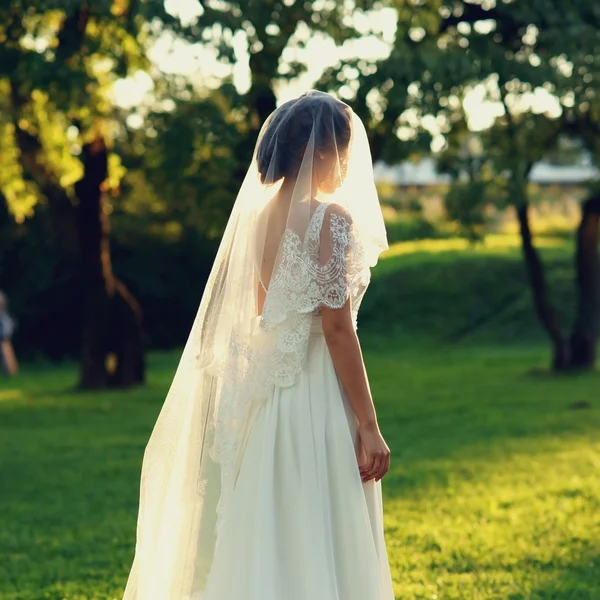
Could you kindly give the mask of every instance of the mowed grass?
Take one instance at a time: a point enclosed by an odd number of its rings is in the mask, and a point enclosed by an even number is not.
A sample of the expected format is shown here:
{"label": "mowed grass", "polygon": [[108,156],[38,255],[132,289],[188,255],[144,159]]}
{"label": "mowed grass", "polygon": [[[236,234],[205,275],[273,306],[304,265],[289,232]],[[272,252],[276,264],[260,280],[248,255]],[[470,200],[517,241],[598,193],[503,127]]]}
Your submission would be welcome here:
{"label": "mowed grass", "polygon": [[[525,310],[526,290],[518,289],[518,256],[511,250],[488,251],[461,248],[436,252],[391,252],[374,277],[372,300],[366,299],[363,342],[381,426],[393,452],[393,466],[384,483],[387,540],[397,599],[444,599],[577,600],[600,599],[600,412],[598,404],[599,374],[559,377],[547,374],[548,349],[540,343]],[[140,467],[144,447],[167,390],[177,359],[177,353],[151,354],[148,385],[143,389],[124,392],[84,394],[71,391],[76,375],[74,366],[26,368],[16,380],[0,380],[0,599],[5,600],[107,600],[121,597],[133,553]],[[510,309],[476,320],[472,311],[486,311],[486,299],[495,299],[488,286],[496,286],[496,296],[508,287],[521,300]],[[552,280],[568,282],[566,254],[549,255]],[[476,273],[487,280],[476,290],[447,285],[462,273],[466,281],[477,282]],[[468,333],[455,342],[447,343],[458,326]],[[495,334],[502,338],[503,344],[491,344]],[[424,312],[423,303],[438,313]],[[500,336],[511,327],[511,336]]]}
{"label": "mowed grass", "polygon": [[369,356],[369,365],[380,410],[383,430],[392,447],[394,465],[385,484],[387,538],[397,598],[582,600],[600,598],[600,416],[597,399],[600,376],[594,375],[558,379],[528,367],[545,365],[545,352],[534,349],[479,349],[467,348],[409,355],[400,352]]}
{"label": "mowed grass", "polygon": [[[531,366],[542,365],[546,354],[538,349],[443,349],[427,352],[366,350],[368,363],[383,430],[393,450],[393,467],[385,481],[387,540],[397,599],[435,598],[582,599],[600,598],[600,414],[597,401],[600,378],[596,375],[560,378],[530,371]],[[18,380],[0,384],[0,597],[7,600],[120,598],[133,552],[139,470],[143,449],[171,377],[176,355],[152,356],[149,387],[128,393],[83,395],[68,391],[75,374],[73,369],[25,371]]]}

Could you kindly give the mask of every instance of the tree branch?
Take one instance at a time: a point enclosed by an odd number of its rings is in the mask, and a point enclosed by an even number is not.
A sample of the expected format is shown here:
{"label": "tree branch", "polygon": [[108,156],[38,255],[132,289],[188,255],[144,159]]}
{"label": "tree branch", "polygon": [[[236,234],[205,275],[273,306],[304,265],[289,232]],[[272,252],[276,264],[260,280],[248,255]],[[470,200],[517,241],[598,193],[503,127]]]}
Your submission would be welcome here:
{"label": "tree branch", "polygon": [[90,7],[84,2],[81,7],[77,8],[72,14],[65,16],[58,33],[58,46],[56,52],[57,59],[64,61],[69,59],[81,50],[84,42],[86,29],[90,18]]}

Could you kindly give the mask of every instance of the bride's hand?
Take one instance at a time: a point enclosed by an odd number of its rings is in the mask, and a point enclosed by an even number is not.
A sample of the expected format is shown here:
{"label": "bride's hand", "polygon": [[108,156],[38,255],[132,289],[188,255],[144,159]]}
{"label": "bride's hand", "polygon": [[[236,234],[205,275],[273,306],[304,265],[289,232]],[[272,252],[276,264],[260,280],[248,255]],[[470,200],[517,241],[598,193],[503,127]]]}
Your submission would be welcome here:
{"label": "bride's hand", "polygon": [[387,472],[390,466],[390,458],[391,452],[380,432],[377,423],[371,423],[363,425],[359,425],[358,432],[360,453],[358,459],[360,473],[363,483],[373,479],[378,482]]}

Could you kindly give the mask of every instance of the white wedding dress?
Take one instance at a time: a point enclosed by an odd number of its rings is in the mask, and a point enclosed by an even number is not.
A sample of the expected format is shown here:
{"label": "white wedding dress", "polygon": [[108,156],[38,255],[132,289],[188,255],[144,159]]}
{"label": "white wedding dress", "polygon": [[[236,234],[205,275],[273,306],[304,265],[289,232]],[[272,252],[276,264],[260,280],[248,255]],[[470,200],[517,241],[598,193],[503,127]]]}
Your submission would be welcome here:
{"label": "white wedding dress", "polygon": [[348,105],[322,92],[312,91],[279,107],[262,127],[253,159],[236,200],[178,368],[145,451],[142,468],[135,554],[123,600],[394,600],[384,539],[381,483],[363,483],[358,470],[356,422],[340,384],[322,331],[320,311],[350,308],[356,318],[373,267],[387,244],[385,226],[375,187],[369,145],[364,126]]}
{"label": "white wedding dress", "polygon": [[212,568],[202,600],[394,600],[383,532],[381,483],[371,481],[363,485],[358,469],[355,448],[355,419],[340,387],[321,327],[320,317],[313,318],[306,364],[293,387],[277,389],[272,398],[258,409],[249,433],[236,485],[229,501],[227,518],[221,526]]}

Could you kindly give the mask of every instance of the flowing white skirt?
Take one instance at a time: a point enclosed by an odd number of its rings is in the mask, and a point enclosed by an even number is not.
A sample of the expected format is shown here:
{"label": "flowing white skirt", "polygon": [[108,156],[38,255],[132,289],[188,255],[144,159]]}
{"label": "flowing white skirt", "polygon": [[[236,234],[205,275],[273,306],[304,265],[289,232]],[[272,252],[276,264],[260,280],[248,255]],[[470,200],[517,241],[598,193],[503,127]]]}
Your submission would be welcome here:
{"label": "flowing white skirt", "polygon": [[355,448],[355,424],[353,415],[343,394],[320,325],[320,319],[314,319],[306,367],[293,387],[276,390],[273,399],[261,406],[254,419],[242,460],[236,486],[231,498],[226,519],[221,527],[213,564],[202,600],[394,600],[393,591],[384,539],[381,483],[362,484],[358,469]]}

